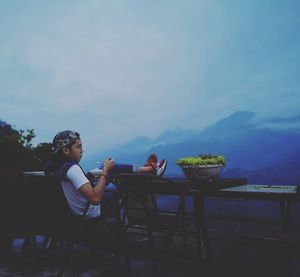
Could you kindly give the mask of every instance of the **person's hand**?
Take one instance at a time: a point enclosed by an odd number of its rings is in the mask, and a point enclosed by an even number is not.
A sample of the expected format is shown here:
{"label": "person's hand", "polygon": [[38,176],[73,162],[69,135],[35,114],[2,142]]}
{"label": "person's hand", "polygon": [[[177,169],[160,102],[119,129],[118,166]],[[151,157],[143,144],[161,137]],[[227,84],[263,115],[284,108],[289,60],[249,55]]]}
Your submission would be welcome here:
{"label": "person's hand", "polygon": [[105,160],[104,161],[103,172],[106,176],[108,174],[115,165],[114,161],[111,157],[109,158]]}

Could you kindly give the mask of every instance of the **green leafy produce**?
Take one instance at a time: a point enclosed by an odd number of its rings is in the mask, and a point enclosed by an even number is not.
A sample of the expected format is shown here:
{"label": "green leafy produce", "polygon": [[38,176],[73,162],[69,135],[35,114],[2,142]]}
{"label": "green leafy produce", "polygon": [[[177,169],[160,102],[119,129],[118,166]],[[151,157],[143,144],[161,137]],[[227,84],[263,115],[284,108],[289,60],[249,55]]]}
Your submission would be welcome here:
{"label": "green leafy produce", "polygon": [[225,165],[225,159],[223,156],[217,155],[205,154],[207,155],[201,155],[189,157],[181,158],[176,161],[176,163],[180,166],[190,166],[209,165],[215,165],[220,164]]}

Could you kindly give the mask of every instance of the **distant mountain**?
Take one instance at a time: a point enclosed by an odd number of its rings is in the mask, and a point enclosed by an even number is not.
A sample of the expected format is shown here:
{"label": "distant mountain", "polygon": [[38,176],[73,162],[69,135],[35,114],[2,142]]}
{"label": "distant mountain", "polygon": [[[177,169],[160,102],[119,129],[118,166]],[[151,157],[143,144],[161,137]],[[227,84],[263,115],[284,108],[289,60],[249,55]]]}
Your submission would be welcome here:
{"label": "distant mountain", "polygon": [[296,185],[294,184],[300,185],[300,160],[296,158],[284,163],[268,167],[255,170],[247,170],[239,168],[233,168],[229,169],[222,174],[222,176],[227,177],[235,177],[239,178],[239,177],[247,179],[248,183],[257,184],[261,184],[284,185]]}
{"label": "distant mountain", "polygon": [[274,123],[278,124],[285,123],[300,123],[300,116],[296,116],[292,117],[284,118],[275,117],[277,118],[272,118],[266,121],[265,123]]}
{"label": "distant mountain", "polygon": [[157,145],[159,145],[171,143],[178,143],[196,135],[199,131],[195,130],[185,129],[180,128],[176,128],[174,129],[170,129],[163,133],[155,139],[152,141]]}
{"label": "distant mountain", "polygon": [[251,120],[253,120],[255,116],[255,112],[245,111],[240,111],[235,113],[234,113],[229,116],[225,118],[220,120],[211,126],[208,127],[202,132],[199,134],[203,135],[203,133],[216,135],[216,133],[220,133],[221,136],[231,133],[232,130],[239,131],[240,129],[244,129],[245,127],[249,128],[253,125],[251,125]]}
{"label": "distant mountain", "polygon": [[[98,161],[99,157],[107,157],[112,156],[115,160],[123,162],[139,163],[144,162],[145,158],[152,150],[150,150],[154,148],[161,145],[165,145],[177,143],[184,141],[198,133],[198,131],[179,128],[171,129],[164,132],[156,138],[152,139],[142,136],[134,139],[124,144],[120,144],[116,145],[110,149],[99,154],[95,155],[91,155],[88,160],[85,164],[89,167],[94,167],[96,161]],[[141,156],[140,155],[144,157],[141,161],[137,157]]]}
{"label": "distant mountain", "polygon": [[[155,139],[151,139],[144,137],[138,138],[122,145],[117,146],[108,151],[117,161],[138,164],[143,164],[147,156],[151,153],[156,153],[161,157],[167,158],[169,162],[168,168],[166,174],[170,175],[181,174],[181,170],[176,164],[177,158],[205,153],[220,154],[226,156],[227,164],[223,171],[223,176],[240,176],[247,177],[254,182],[262,182],[269,181],[275,183],[279,180],[288,180],[291,182],[296,180],[300,174],[300,157],[296,153],[300,154],[300,134],[298,131],[286,130],[275,130],[264,127],[254,123],[255,113],[241,111],[233,114],[215,123],[203,130],[197,131],[179,129],[169,130]],[[273,121],[282,122],[279,118],[277,118]],[[296,116],[292,121],[299,119]]]}
{"label": "distant mountain", "polygon": [[213,153],[225,155],[227,162],[226,170],[232,168],[241,168],[247,170],[255,170],[281,164],[290,159],[294,154],[300,150],[300,134],[297,132],[272,130],[265,128],[260,128],[250,123],[256,114],[245,112],[238,112],[220,121],[200,132],[195,136],[176,144],[155,147],[152,151],[168,158],[171,162],[168,169],[168,173],[173,174],[178,172],[178,168],[175,164],[176,158],[192,155],[207,153]]}

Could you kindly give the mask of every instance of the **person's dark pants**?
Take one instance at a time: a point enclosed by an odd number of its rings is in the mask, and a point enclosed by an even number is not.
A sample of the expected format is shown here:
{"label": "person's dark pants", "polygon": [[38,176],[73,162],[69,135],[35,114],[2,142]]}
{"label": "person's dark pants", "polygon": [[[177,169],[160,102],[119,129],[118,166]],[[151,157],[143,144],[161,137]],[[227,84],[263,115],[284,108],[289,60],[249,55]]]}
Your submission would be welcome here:
{"label": "person's dark pants", "polygon": [[[115,202],[118,201],[119,201],[117,194],[117,193],[109,191],[110,192],[105,192],[100,203],[101,212],[100,217],[103,218],[111,218],[115,217],[116,208],[116,204],[117,205],[119,204]],[[111,184],[109,184],[109,186],[112,185],[116,188],[114,188],[117,192],[117,189],[115,185]]]}
{"label": "person's dark pants", "polygon": [[133,173],[133,165],[125,164],[117,164],[117,162],[113,168],[112,167],[111,175],[123,173]]}
{"label": "person's dark pants", "polygon": [[[112,190],[110,191],[106,191],[104,194],[100,203],[101,211],[101,217],[103,218],[107,218],[114,217],[115,215],[115,208],[118,203],[113,202],[115,201],[119,201],[120,200],[116,199],[118,187],[112,183],[108,183],[106,186],[105,190]],[[128,164],[115,164],[110,173],[109,180],[112,176],[116,174],[127,173],[133,173],[133,166]],[[101,166],[100,169],[102,169]]]}

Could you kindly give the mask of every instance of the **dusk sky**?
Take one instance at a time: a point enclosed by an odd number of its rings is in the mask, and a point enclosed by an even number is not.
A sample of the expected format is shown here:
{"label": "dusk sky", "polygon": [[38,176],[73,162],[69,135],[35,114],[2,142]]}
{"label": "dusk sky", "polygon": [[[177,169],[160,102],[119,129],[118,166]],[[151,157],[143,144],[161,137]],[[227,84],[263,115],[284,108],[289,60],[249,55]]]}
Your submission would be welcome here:
{"label": "dusk sky", "polygon": [[10,0],[0,2],[0,118],[18,129],[35,129],[37,136],[34,143],[49,142],[58,131],[68,129],[80,131],[87,151],[103,150],[117,143],[124,143],[138,136],[156,137],[166,130],[178,127],[186,129],[201,129],[237,111],[252,111],[257,113],[257,120],[275,117],[291,117],[300,115],[300,1],[195,0],[143,1],[138,0],[92,1],[61,0],[49,1]]}

